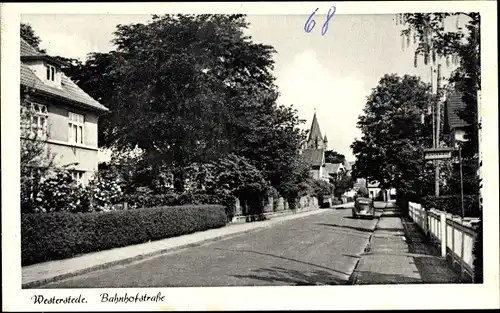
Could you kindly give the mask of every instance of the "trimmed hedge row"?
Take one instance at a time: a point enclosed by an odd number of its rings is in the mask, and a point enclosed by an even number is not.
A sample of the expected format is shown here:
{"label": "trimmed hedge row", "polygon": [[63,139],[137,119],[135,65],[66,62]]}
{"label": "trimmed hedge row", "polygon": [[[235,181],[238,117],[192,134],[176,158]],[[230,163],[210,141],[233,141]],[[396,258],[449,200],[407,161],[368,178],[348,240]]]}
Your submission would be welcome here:
{"label": "trimmed hedge row", "polygon": [[134,210],[87,213],[75,213],[63,212],[22,214],[21,234],[22,244],[22,266],[47,261],[68,258],[81,254],[147,242],[225,226],[227,218],[224,206],[217,205],[185,206],[145,208]]}
{"label": "trimmed hedge row", "polygon": [[171,193],[163,194],[154,194],[137,192],[135,193],[128,194],[122,199],[128,203],[130,209],[148,207],[171,206],[196,205],[224,205],[228,221],[231,220],[235,213],[236,198],[229,195],[195,193],[187,192],[180,195]]}

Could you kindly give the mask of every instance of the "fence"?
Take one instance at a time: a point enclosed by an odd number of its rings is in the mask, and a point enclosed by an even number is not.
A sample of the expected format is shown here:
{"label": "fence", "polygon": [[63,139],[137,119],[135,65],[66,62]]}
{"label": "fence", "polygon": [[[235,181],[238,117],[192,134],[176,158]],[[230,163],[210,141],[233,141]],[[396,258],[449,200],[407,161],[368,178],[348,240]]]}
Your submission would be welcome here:
{"label": "fence", "polygon": [[409,216],[422,230],[434,244],[440,248],[441,252],[441,256],[446,258],[455,268],[459,269],[463,279],[469,281],[473,281],[473,263],[474,257],[472,252],[475,238],[477,234],[473,226],[475,223],[479,222],[479,218],[461,218],[445,212],[433,209],[425,210],[420,204],[411,202],[409,204]]}

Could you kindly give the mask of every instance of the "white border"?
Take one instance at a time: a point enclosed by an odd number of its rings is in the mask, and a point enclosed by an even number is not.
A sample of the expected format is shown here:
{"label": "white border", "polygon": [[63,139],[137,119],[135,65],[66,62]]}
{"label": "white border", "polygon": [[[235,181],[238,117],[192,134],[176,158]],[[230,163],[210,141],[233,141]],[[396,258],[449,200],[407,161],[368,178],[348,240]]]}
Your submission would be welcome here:
{"label": "white border", "polygon": [[[393,285],[357,286],[278,287],[171,288],[113,289],[21,290],[20,246],[19,181],[19,117],[17,104],[19,100],[19,30],[20,14],[100,14],[203,13],[238,13],[270,15],[283,14],[310,14],[313,9],[330,6],[329,2],[285,3],[145,3],[61,3],[1,4],[2,101],[2,234],[3,310],[47,311],[144,310],[186,310],[335,309],[339,310],[360,309],[466,309],[499,307],[499,241],[498,154],[497,41],[496,1],[406,1],[402,2],[331,2],[337,6],[336,14],[355,14],[469,11],[480,11],[482,20],[482,73],[483,159],[484,228],[484,257],[485,283],[481,285]],[[147,292],[152,295],[160,291],[166,296],[166,301],[160,304],[118,304],[100,303],[99,294],[104,291],[110,293],[128,293]],[[84,295],[90,302],[85,305],[35,305],[29,300],[33,294],[43,294],[47,297],[54,295]]]}

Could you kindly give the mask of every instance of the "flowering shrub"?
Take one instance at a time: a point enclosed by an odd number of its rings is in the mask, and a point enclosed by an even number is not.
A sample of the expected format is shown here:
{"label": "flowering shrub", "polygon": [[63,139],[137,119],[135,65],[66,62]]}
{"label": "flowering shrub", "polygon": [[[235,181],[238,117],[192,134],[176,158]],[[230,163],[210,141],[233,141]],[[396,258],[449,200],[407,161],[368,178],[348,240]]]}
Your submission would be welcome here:
{"label": "flowering shrub", "polygon": [[114,204],[121,200],[122,196],[122,192],[118,180],[99,177],[92,179],[87,186],[83,186],[76,183],[73,179],[69,171],[65,168],[53,168],[44,175],[34,175],[31,179],[30,183],[33,187],[28,190],[22,190],[21,197],[21,205],[23,213],[41,213],[65,211],[70,212],[81,212],[102,211],[111,210]]}
{"label": "flowering shrub", "polygon": [[87,194],[90,198],[90,204],[93,211],[108,211],[112,209],[113,204],[115,204],[122,199],[123,194],[120,185],[119,179],[105,179],[101,177],[97,176],[90,182],[86,189]]}
{"label": "flowering shrub", "polygon": [[25,207],[23,211],[40,212],[48,212],[69,211],[73,212],[82,210],[81,208],[84,204],[85,193],[82,187],[78,186],[67,171],[56,169],[52,174],[45,178],[41,177],[38,186],[37,191],[31,195],[32,200],[31,207]]}

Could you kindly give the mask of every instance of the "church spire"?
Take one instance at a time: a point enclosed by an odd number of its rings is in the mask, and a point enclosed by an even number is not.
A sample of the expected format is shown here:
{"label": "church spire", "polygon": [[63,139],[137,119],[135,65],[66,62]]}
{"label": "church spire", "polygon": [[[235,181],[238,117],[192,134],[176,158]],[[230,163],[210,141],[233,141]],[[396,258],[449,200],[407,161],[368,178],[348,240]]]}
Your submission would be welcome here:
{"label": "church spire", "polygon": [[310,129],[308,142],[313,142],[316,140],[323,141],[323,138],[320,129],[318,121],[316,116],[316,112],[315,111],[313,118],[312,124]]}

